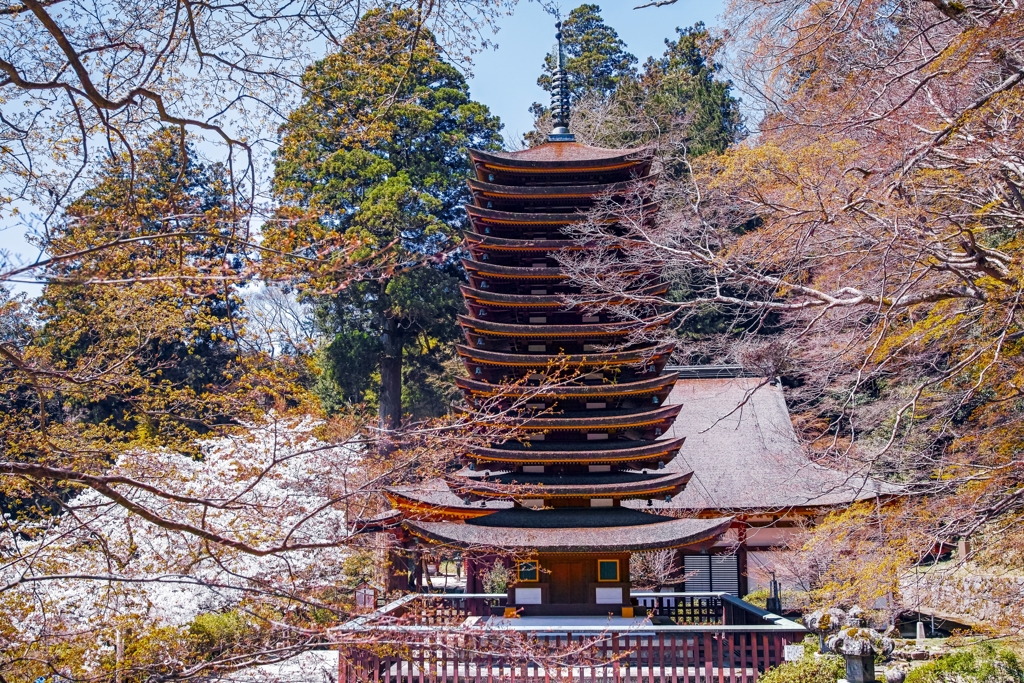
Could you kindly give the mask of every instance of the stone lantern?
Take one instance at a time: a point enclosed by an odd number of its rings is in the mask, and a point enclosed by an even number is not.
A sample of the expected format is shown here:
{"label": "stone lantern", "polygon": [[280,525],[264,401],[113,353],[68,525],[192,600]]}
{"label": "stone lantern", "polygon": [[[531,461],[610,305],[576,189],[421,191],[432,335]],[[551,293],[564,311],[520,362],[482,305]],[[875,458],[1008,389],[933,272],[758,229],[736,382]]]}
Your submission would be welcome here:
{"label": "stone lantern", "polygon": [[875,683],[874,659],[876,655],[888,656],[894,649],[895,644],[892,639],[872,629],[862,625],[862,621],[859,617],[860,611],[853,607],[848,616],[848,625],[827,640],[828,647],[833,651],[844,656],[846,665],[846,678],[849,683]]}
{"label": "stone lantern", "polygon": [[805,624],[807,628],[818,635],[821,653],[829,652],[827,640],[830,635],[838,632],[847,622],[847,615],[842,609],[832,608],[817,610],[806,617]]}

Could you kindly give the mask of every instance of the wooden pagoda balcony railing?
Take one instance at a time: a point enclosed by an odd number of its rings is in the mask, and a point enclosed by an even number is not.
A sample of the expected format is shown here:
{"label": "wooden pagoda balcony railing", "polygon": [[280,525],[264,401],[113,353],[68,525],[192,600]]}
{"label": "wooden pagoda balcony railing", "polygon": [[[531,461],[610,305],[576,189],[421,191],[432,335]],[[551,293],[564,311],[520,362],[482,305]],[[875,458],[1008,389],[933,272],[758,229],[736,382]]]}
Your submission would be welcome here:
{"label": "wooden pagoda balcony railing", "polygon": [[650,618],[633,623],[619,618],[607,621],[536,617],[517,619],[490,618],[490,610],[503,604],[505,594],[414,594],[336,629],[337,640],[350,643],[341,647],[338,683],[471,683],[579,681],[583,683],[756,683],[759,674],[784,661],[784,646],[802,640],[807,631],[799,624],[761,610],[730,595],[718,593],[637,593],[631,594],[638,601],[638,615],[646,609]]}

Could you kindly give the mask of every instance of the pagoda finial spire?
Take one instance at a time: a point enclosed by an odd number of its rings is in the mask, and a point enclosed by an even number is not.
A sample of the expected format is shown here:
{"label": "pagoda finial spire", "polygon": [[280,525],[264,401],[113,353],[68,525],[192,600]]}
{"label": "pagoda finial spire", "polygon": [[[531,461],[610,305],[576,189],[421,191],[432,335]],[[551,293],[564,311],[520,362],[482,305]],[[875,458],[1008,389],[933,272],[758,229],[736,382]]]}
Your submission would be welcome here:
{"label": "pagoda finial spire", "polygon": [[576,137],[569,131],[570,109],[570,100],[567,75],[564,67],[565,61],[562,41],[561,20],[555,23],[557,44],[556,67],[552,80],[551,98],[551,111],[553,123],[553,128],[548,137],[548,142],[559,142],[574,141]]}

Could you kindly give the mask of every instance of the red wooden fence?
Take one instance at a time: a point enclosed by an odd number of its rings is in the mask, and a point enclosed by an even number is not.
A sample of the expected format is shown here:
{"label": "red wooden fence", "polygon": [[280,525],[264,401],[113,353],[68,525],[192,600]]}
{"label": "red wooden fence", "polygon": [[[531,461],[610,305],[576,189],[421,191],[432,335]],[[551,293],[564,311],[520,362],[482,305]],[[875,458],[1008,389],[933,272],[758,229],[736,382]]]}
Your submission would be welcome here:
{"label": "red wooden fence", "polygon": [[400,640],[395,633],[381,634],[371,644],[344,647],[340,660],[339,683],[548,683],[555,681],[618,683],[756,683],[759,674],[783,661],[783,645],[802,640],[806,632],[753,629],[678,628],[633,632],[604,632],[587,635],[564,633],[456,631],[445,629],[406,632]]}

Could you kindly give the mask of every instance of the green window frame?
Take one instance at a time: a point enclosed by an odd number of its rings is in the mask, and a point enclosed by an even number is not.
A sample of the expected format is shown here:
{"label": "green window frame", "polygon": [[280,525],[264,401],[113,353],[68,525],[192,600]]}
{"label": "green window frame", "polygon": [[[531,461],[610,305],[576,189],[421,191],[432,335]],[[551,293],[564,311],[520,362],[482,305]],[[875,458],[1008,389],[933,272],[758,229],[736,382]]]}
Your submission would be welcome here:
{"label": "green window frame", "polygon": [[615,559],[598,559],[598,582],[617,582],[620,580],[619,576],[619,560]]}
{"label": "green window frame", "polygon": [[534,560],[528,560],[517,562],[517,576],[519,582],[539,582],[539,563]]}

